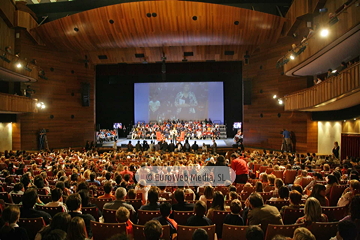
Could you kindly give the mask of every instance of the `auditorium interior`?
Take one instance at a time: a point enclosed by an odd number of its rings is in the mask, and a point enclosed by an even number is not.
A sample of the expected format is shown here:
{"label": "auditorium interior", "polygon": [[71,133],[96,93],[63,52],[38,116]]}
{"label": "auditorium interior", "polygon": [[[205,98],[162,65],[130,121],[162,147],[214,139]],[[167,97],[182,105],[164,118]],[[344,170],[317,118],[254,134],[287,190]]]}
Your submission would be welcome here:
{"label": "auditorium interior", "polygon": [[[65,201],[68,208],[83,180],[90,182],[87,190],[99,180],[98,189],[92,190],[91,200],[95,203],[95,210],[83,208],[68,209],[72,213],[80,209],[98,221],[85,221],[88,236],[94,240],[105,239],[101,234],[111,237],[115,230],[106,220],[101,221],[97,211],[116,198],[122,193],[114,188],[116,178],[135,177],[136,168],[150,163],[157,166],[162,163],[179,165],[187,163],[203,165],[207,162],[231,165],[237,176],[232,190],[223,186],[215,186],[210,200],[206,196],[205,202],[194,200],[205,196],[205,187],[193,188],[188,202],[200,208],[212,208],[216,195],[222,195],[222,205],[231,208],[234,202],[228,199],[231,191],[239,194],[239,204],[247,207],[249,214],[256,208],[250,198],[256,194],[268,204],[281,210],[289,201],[280,206],[270,200],[280,195],[280,188],[294,191],[293,185],[321,185],[328,201],[321,209],[331,223],[309,230],[320,240],[335,236],[337,227],[350,208],[349,202],[355,199],[359,202],[359,181],[360,136],[360,0],[354,0],[70,0],[0,0],[0,167],[2,171],[0,175],[0,207],[0,212],[13,210],[8,204],[18,204],[27,197],[7,198],[16,184],[33,174],[38,181],[44,181],[49,188],[48,192],[38,187],[39,201],[43,203],[51,202],[50,195],[56,195],[62,181]],[[144,154],[134,145],[138,142],[160,140],[198,143],[199,149],[176,147],[177,154],[157,151]],[[211,235],[209,239],[223,235],[223,240],[245,239],[244,230],[223,225],[221,212],[216,215],[212,228],[202,227]],[[283,214],[278,221],[286,223],[284,216],[292,216],[291,224],[302,222],[310,197],[295,214]],[[27,230],[31,240],[44,225],[42,221],[38,230],[24,220],[24,201],[19,225]],[[150,213],[145,221],[133,226],[135,234],[141,232],[140,236],[129,239],[143,239],[143,225],[154,217]],[[145,207],[148,191],[127,202]],[[179,224],[177,240],[192,238],[184,232],[196,231]],[[268,174],[288,186],[273,186],[261,177]],[[280,230],[290,238],[302,225],[292,225]],[[261,225],[269,240],[276,234],[277,227]],[[164,194],[163,204],[178,203],[176,197]],[[124,185],[142,189],[146,188],[132,178]],[[270,189],[252,194],[260,181]],[[344,195],[351,191],[352,197],[345,205],[339,205]],[[336,184],[331,182],[336,171],[343,174]],[[234,164],[242,161],[247,171],[241,172]],[[48,211],[45,216],[55,213],[42,206],[35,206],[37,210]],[[246,150],[246,155],[237,155],[240,146]],[[360,215],[357,219],[357,232],[359,240]],[[116,224],[114,212],[107,212]],[[11,170],[12,183],[6,185]],[[177,187],[169,187],[170,192],[178,192]],[[4,237],[3,227],[0,227],[0,238]],[[72,189],[64,185],[73,181]],[[106,193],[107,185],[114,194]],[[97,199],[103,193],[106,199]],[[126,144],[131,141],[135,149]],[[217,148],[212,144],[218,140]]]}

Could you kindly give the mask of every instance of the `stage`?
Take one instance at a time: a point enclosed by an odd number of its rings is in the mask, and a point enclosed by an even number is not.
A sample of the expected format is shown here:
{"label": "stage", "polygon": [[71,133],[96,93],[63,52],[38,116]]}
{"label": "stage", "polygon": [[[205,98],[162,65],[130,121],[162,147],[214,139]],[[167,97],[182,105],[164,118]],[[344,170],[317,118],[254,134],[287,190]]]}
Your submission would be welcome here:
{"label": "stage", "polygon": [[[232,148],[232,146],[234,143],[234,142],[233,138],[229,138],[225,139],[217,139],[216,141],[218,149],[219,148]],[[118,139],[117,145],[119,148],[123,145],[127,145],[131,140],[132,145],[136,145],[139,140],[141,144],[144,140],[144,139],[134,139],[133,139],[122,138]],[[209,146],[210,145],[211,147],[212,143],[212,140],[199,140],[195,139],[197,140],[189,140],[190,145],[191,145],[196,141],[200,148],[203,144],[204,143]],[[113,147],[114,143],[113,141],[105,141],[104,143],[103,141],[102,147],[106,147],[111,148]],[[151,141],[151,139],[145,139],[148,142],[149,145]],[[166,142],[170,143],[170,139]],[[155,141],[154,139],[155,143],[157,143],[156,139]],[[184,142],[183,140],[182,145]]]}

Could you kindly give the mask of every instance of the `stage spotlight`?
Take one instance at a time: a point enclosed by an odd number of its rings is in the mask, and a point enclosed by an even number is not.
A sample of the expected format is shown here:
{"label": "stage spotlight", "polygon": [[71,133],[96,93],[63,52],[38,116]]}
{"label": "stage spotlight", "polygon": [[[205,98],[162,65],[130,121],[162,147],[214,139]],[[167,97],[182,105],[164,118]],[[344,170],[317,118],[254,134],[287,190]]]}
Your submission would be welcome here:
{"label": "stage spotlight", "polygon": [[327,29],[322,29],[320,32],[320,36],[323,37],[327,37],[329,34],[329,30]]}
{"label": "stage spotlight", "polygon": [[337,72],[337,70],[333,70],[332,72],[333,74]]}
{"label": "stage spotlight", "polygon": [[356,119],[358,118],[354,118],[354,121],[358,120]]}
{"label": "stage spotlight", "polygon": [[346,122],[346,120],[343,120],[343,122]]}
{"label": "stage spotlight", "polygon": [[17,62],[16,65],[17,68],[22,68],[22,64],[19,62]]}
{"label": "stage spotlight", "polygon": [[278,102],[281,106],[283,104],[283,100],[282,99],[278,99]]}
{"label": "stage spotlight", "polygon": [[295,56],[294,55],[290,55],[290,59],[293,60],[295,59]]}
{"label": "stage spotlight", "polygon": [[273,99],[276,99],[277,97],[277,95],[273,95]]}

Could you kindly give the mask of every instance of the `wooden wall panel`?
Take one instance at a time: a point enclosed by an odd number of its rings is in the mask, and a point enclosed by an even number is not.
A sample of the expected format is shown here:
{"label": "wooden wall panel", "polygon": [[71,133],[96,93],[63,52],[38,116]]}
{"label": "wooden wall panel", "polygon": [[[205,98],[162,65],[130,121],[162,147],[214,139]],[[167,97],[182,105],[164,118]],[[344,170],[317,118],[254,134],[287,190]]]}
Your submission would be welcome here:
{"label": "wooden wall panel", "polygon": [[15,5],[13,1],[11,0],[0,0],[0,15],[4,20],[9,27],[13,27],[15,25],[14,22],[15,18],[14,20]]}
{"label": "wooden wall panel", "polygon": [[289,77],[284,75],[281,69],[276,68],[276,63],[279,57],[291,44],[294,39],[291,37],[286,37],[279,40],[277,44],[270,46],[260,46],[250,58],[250,64],[244,66],[243,74],[243,78],[252,80],[252,104],[244,106],[244,139],[245,145],[252,147],[259,147],[277,149],[281,149],[282,137],[281,132],[283,128],[293,132],[296,139],[296,151],[301,152],[317,152],[317,135],[317,131],[310,120],[310,116],[306,113],[300,112],[285,112],[283,106],[278,104],[277,100],[273,99],[274,94],[281,97],[291,92],[302,89],[307,87],[307,81],[305,77],[299,78]]}
{"label": "wooden wall panel", "polygon": [[342,124],[342,133],[351,134],[360,134],[360,120],[358,119],[355,120],[351,119],[353,120],[348,120]]}
{"label": "wooden wall panel", "polygon": [[15,122],[17,123],[12,123],[12,149],[15,150],[21,150],[21,127],[19,122]]}
{"label": "wooden wall panel", "polygon": [[[21,145],[22,149],[37,149],[38,145],[38,134],[40,129],[44,128],[50,130],[47,134],[50,148],[64,148],[69,147],[84,146],[86,140],[94,140],[95,121],[94,110],[95,103],[94,94],[95,90],[94,81],[94,67],[89,64],[89,68],[85,68],[84,63],[79,61],[71,54],[54,51],[48,48],[34,44],[27,34],[24,34],[25,29],[20,31],[22,37],[16,42],[16,50],[21,51],[22,55],[30,59],[36,59],[39,66],[43,68],[46,74],[48,80],[42,79],[30,86],[37,92],[33,96],[46,104],[46,109],[33,114],[24,114],[20,116],[21,128]],[[81,83],[90,83],[90,106],[86,107],[82,106],[81,95]]]}
{"label": "wooden wall panel", "polygon": [[0,36],[1,34],[0,41],[0,47],[3,51],[7,46],[11,46],[14,52],[15,38],[15,33],[14,29],[9,28],[2,18],[0,18]]}

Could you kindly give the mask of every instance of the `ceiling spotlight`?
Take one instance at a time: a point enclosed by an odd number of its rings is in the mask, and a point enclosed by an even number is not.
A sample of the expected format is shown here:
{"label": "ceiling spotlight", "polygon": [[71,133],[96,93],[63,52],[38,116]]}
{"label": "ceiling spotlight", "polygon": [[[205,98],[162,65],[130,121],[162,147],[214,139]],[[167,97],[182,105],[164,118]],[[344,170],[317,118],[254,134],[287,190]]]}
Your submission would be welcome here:
{"label": "ceiling spotlight", "polygon": [[358,118],[354,118],[354,121],[358,120],[356,119]]}
{"label": "ceiling spotlight", "polygon": [[329,34],[329,30],[327,29],[322,29],[320,32],[320,36],[323,37],[327,37]]}
{"label": "ceiling spotlight", "polygon": [[273,95],[273,99],[276,99],[277,97],[277,95]]}
{"label": "ceiling spotlight", "polygon": [[346,120],[343,120],[343,122],[346,122]]}
{"label": "ceiling spotlight", "polygon": [[283,104],[283,100],[282,99],[278,99],[278,102],[281,106]]}
{"label": "ceiling spotlight", "polygon": [[17,68],[22,68],[22,65],[19,61],[16,65]]}
{"label": "ceiling spotlight", "polygon": [[293,60],[295,59],[294,55],[290,55],[290,59]]}

